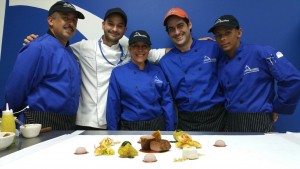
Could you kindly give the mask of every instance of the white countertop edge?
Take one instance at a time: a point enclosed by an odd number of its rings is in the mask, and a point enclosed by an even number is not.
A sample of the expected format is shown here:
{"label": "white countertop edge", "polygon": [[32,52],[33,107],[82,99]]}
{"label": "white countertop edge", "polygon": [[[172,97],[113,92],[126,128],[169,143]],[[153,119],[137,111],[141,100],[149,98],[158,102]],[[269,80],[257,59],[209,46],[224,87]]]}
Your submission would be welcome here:
{"label": "white countertop edge", "polygon": [[11,162],[21,158],[29,154],[34,153],[50,146],[54,145],[58,143],[74,137],[85,131],[83,130],[78,130],[70,134],[66,134],[40,143],[36,144],[33,146],[28,147],[14,153],[8,155],[4,157],[0,158],[0,166],[5,166],[5,164],[7,164]]}

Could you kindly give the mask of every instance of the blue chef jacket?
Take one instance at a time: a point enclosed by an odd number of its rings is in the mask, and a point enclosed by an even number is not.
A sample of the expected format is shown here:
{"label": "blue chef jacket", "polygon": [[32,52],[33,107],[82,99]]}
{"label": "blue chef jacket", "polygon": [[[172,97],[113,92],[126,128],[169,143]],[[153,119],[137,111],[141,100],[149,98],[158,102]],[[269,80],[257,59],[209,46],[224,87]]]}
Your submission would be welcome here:
{"label": "blue chef jacket", "polygon": [[173,95],[174,98],[179,111],[180,112],[196,112],[206,110],[224,102],[224,98],[219,86],[217,74],[217,65],[219,58],[219,48],[217,44],[213,41],[201,41],[193,39],[193,42],[190,50],[186,52],[182,52],[175,48],[174,48],[169,52],[160,60],[159,64],[163,70],[165,74],[167,79],[170,83]]}
{"label": "blue chef jacket", "polygon": [[45,34],[30,43],[21,49],[19,53],[14,67],[6,86],[5,94],[6,96],[6,100],[13,110],[17,111],[29,105],[30,109],[38,111],[58,113],[68,115],[76,115],[79,103],[80,87],[81,78],[80,75],[80,70],[74,54],[69,46],[65,47],[54,37],[48,34]]}
{"label": "blue chef jacket", "polygon": [[[282,53],[276,50],[271,47],[265,46],[251,45],[242,43],[236,52],[235,57],[231,59],[223,52],[219,67],[219,76],[226,99],[226,108],[230,113],[241,112],[252,112],[271,113],[275,112],[285,114],[292,114],[296,108],[300,95],[300,72],[284,57]],[[274,82],[277,81],[277,86]]]}
{"label": "blue chef jacket", "polygon": [[169,86],[165,79],[164,75],[161,69],[157,66],[150,63],[146,60],[146,65],[144,70],[140,70],[137,65],[135,65],[132,61],[122,66],[116,67],[112,72],[110,79],[108,94],[106,117],[107,121],[107,126],[109,130],[117,130],[119,120],[132,121],[142,121],[151,120],[163,116],[165,119],[166,125],[166,129],[170,131],[174,130],[175,116],[175,111]]}

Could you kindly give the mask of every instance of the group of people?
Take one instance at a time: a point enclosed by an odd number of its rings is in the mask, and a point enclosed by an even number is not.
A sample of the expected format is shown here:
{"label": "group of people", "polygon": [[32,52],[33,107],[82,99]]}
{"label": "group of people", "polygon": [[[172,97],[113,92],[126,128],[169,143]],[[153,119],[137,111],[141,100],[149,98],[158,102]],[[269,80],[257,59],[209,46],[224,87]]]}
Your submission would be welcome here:
{"label": "group of people", "polygon": [[14,110],[19,110],[29,105],[29,110],[24,111],[20,117],[27,123],[41,123],[45,127],[51,127],[56,130],[79,129],[138,130],[168,130],[181,129],[186,131],[249,132],[274,132],[274,124],[279,114],[291,114],[295,111],[300,95],[300,72],[286,59],[282,53],[268,46],[251,45],[241,42],[242,30],[237,19],[231,15],[224,15],[217,19],[208,32],[214,33],[215,41],[195,39],[191,33],[192,23],[185,11],[179,8],[171,8],[165,15],[163,24],[174,45],[172,49],[151,49],[151,38],[145,30],[137,30],[132,32],[129,38],[128,46],[122,46],[119,42],[127,30],[127,15],[121,8],[110,8],[106,13],[102,24],[103,36],[98,40],[83,40],[74,44],[70,45],[69,40],[75,33],[78,19],[84,19],[84,15],[68,2],[59,1],[50,8],[48,19],[49,31],[38,39],[36,35],[30,35],[24,40],[27,44],[21,50],[7,84],[5,94],[6,100]]}

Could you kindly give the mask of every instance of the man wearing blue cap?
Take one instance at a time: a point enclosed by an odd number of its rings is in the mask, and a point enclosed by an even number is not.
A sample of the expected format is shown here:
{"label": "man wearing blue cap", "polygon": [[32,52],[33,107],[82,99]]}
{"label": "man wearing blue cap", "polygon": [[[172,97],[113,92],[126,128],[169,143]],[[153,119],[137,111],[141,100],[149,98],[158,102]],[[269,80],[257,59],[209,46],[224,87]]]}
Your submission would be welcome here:
{"label": "man wearing blue cap", "polygon": [[215,21],[213,26],[207,32],[212,32],[215,36],[216,41],[221,49],[221,57],[218,69],[218,75],[226,100],[225,106],[228,112],[227,121],[225,131],[234,132],[270,132],[274,131],[273,124],[277,119],[277,113],[282,114],[292,114],[295,110],[300,97],[300,73],[286,58],[281,52],[269,46],[252,45],[241,42],[242,30],[237,19],[231,15],[223,15]]}
{"label": "man wearing blue cap", "polygon": [[62,1],[58,1],[49,9],[48,16],[48,27],[49,29],[47,33],[31,43],[23,47],[18,54],[16,62],[7,83],[5,93],[6,100],[13,110],[17,111],[29,105],[29,110],[24,113],[25,119],[25,123],[41,123],[43,127],[51,127],[55,130],[66,130],[74,128],[75,124],[76,114],[79,102],[80,86],[81,79],[79,66],[73,53],[69,45],[69,39],[75,35],[78,19],[84,19],[84,15],[75,9],[73,5],[67,2]]}

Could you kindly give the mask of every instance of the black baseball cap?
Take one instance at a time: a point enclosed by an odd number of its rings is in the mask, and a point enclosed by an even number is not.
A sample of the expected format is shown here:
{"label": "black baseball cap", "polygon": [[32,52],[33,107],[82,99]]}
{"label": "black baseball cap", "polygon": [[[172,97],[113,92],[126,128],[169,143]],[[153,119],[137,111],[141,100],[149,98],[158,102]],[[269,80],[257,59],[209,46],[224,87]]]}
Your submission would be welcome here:
{"label": "black baseball cap", "polygon": [[234,16],[230,15],[224,15],[220,17],[214,22],[213,28],[212,26],[208,31],[208,33],[213,32],[216,27],[223,26],[235,28],[239,28],[239,23],[238,21]]}
{"label": "black baseball cap", "polygon": [[105,15],[104,20],[105,21],[109,15],[114,14],[119,14],[123,19],[125,23],[126,26],[127,24],[127,16],[125,12],[120,8],[112,8],[108,10],[107,11]]}
{"label": "black baseball cap", "polygon": [[146,31],[142,30],[135,30],[137,31],[133,31],[130,36],[129,41],[129,45],[133,44],[137,42],[144,42],[149,45],[151,45],[151,42],[149,34]]}
{"label": "black baseball cap", "polygon": [[85,18],[83,14],[81,12],[77,11],[75,7],[70,3],[65,1],[59,1],[57,2],[53,5],[50,7],[48,14],[48,16],[52,15],[53,13],[58,11],[63,12],[72,12],[76,13],[78,18],[80,19],[84,19]]}

